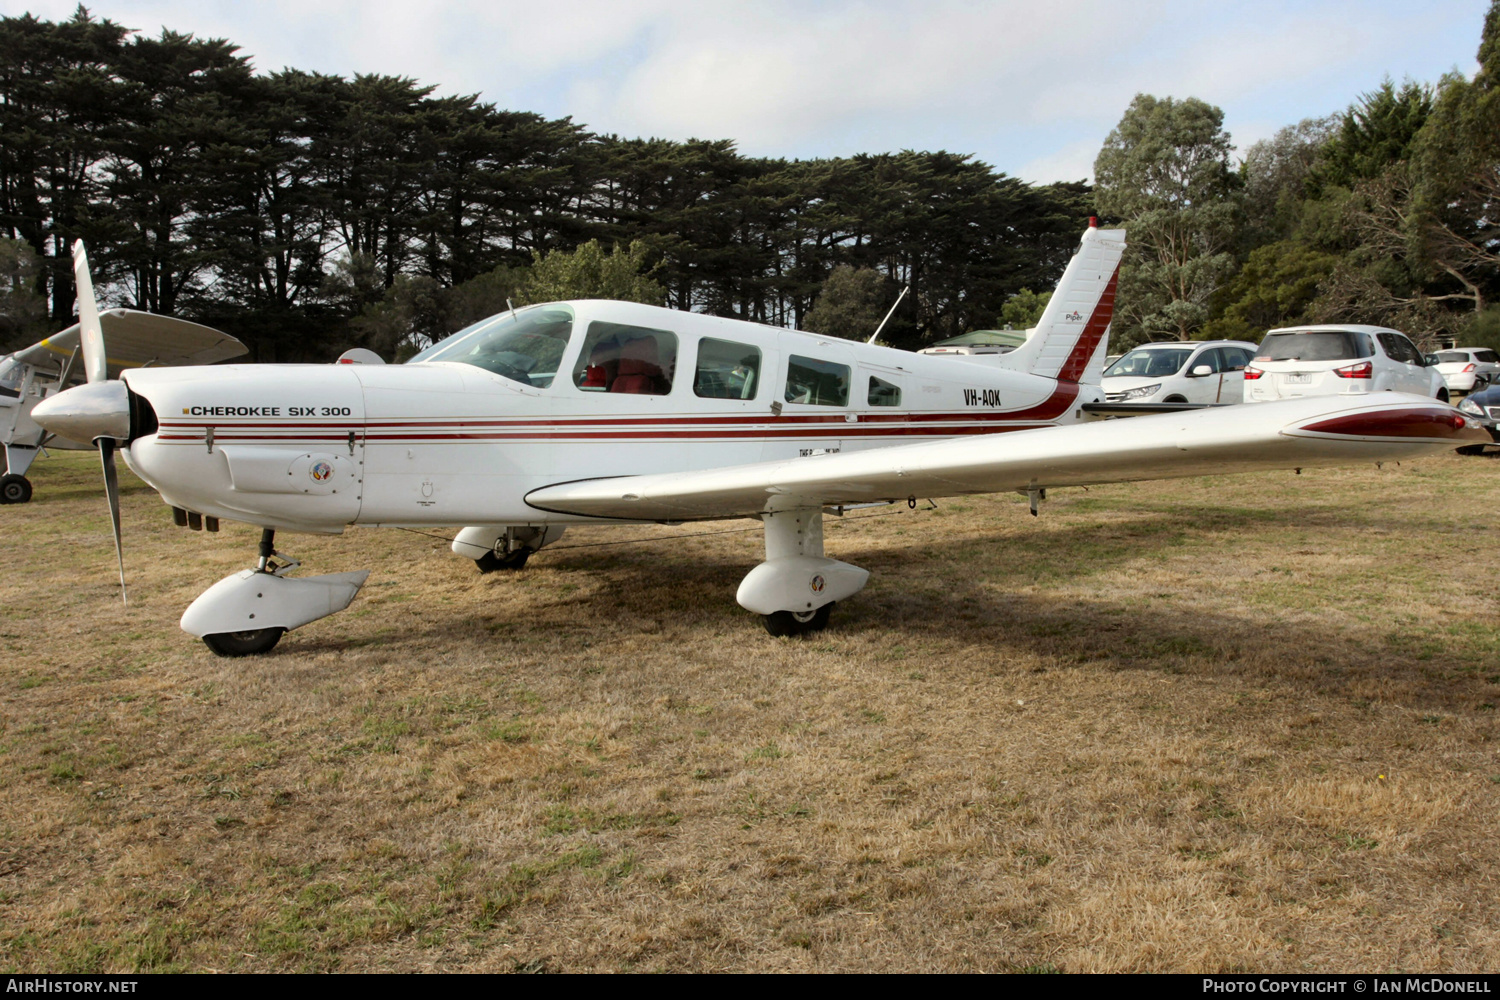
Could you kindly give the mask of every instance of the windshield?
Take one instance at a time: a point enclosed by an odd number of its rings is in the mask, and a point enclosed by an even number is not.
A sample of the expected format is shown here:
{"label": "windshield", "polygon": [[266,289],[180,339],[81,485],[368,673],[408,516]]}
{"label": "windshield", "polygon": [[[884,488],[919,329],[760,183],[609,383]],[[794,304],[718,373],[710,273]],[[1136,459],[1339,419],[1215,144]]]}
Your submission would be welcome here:
{"label": "windshield", "polygon": [[1196,348],[1189,346],[1167,348],[1141,348],[1128,352],[1104,372],[1105,377],[1132,376],[1163,377],[1177,374]]}
{"label": "windshield", "polygon": [[1364,339],[1349,331],[1306,331],[1301,332],[1273,333],[1267,336],[1257,352],[1256,361],[1325,361],[1354,360],[1370,355],[1360,342]]}
{"label": "windshield", "polygon": [[18,397],[22,386],[24,371],[24,367],[12,357],[7,357],[0,361],[0,394],[14,397]]}
{"label": "windshield", "polygon": [[416,355],[408,363],[445,361],[470,364],[525,385],[541,388],[550,386],[558,370],[572,331],[574,314],[568,306],[551,304],[501,314],[476,323]]}

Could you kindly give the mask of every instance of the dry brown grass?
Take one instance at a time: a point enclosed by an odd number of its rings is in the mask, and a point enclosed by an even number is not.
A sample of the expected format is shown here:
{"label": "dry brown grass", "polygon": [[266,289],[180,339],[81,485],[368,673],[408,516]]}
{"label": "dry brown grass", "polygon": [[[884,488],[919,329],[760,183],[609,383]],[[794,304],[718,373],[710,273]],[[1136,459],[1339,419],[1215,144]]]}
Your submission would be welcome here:
{"label": "dry brown grass", "polygon": [[[1056,495],[1033,521],[1020,497],[985,498],[829,525],[829,552],[873,570],[872,586],[835,612],[834,629],[809,641],[774,640],[732,602],[737,579],[760,558],[757,532],[626,547],[547,550],[520,575],[481,577],[436,540],[391,531],[280,539],[314,573],[371,567],[371,582],[349,611],[290,635],[270,658],[221,661],[175,627],[180,611],[204,586],[252,560],[254,531],[229,525],[219,537],[174,529],[159,499],[137,484],[125,498],[131,609],[120,608],[94,459],[82,454],[39,462],[33,504],[2,509],[5,573],[0,591],[0,966],[17,970],[1347,970],[1492,970],[1500,966],[1496,817],[1500,812],[1500,609],[1491,568],[1500,465],[1452,456],[1409,466],[1102,488]],[[561,545],[695,531],[617,526],[571,533]]]}

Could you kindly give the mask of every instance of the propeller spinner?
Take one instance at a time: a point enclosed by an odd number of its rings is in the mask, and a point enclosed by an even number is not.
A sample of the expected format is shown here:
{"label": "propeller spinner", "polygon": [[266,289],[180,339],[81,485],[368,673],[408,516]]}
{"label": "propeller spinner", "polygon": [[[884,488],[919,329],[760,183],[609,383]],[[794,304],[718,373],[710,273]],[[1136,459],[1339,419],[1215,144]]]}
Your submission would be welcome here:
{"label": "propeller spinner", "polygon": [[32,419],[47,431],[64,437],[94,441],[99,450],[112,523],[122,591],[122,602],[127,603],[124,572],[118,477],[114,457],[118,446],[128,442],[130,435],[130,393],[122,381],[108,379],[108,360],[84,243],[75,241],[73,253],[80,317],[80,342],[87,384],[63,391],[39,403],[32,412]]}

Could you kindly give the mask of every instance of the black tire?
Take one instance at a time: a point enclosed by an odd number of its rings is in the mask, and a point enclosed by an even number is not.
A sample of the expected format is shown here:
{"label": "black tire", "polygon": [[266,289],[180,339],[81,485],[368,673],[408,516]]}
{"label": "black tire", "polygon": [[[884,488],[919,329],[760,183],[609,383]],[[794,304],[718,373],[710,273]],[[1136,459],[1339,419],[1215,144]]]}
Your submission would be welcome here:
{"label": "black tire", "polygon": [[286,629],[279,627],[205,635],[202,640],[215,654],[225,657],[238,657],[260,655],[268,652],[276,646]]}
{"label": "black tire", "polygon": [[0,477],[0,503],[7,504],[16,504],[29,502],[32,497],[32,486],[26,477],[16,474],[6,474]]}
{"label": "black tire", "polygon": [[1170,395],[1161,401],[1165,403],[1184,403],[1188,401],[1182,395]]}
{"label": "black tire", "polygon": [[1469,445],[1461,446],[1455,449],[1458,454],[1463,455],[1482,455],[1485,453],[1487,446],[1482,444]]}
{"label": "black tire", "polygon": [[831,602],[813,611],[801,612],[779,611],[763,616],[763,622],[768,634],[779,637],[801,636],[826,629],[835,602]]}
{"label": "black tire", "polygon": [[528,560],[533,550],[526,548],[517,550],[506,556],[501,556],[492,551],[475,561],[482,575],[498,571],[514,571],[522,569]]}
{"label": "black tire", "polygon": [[1450,397],[1446,388],[1441,388],[1436,395],[1437,400],[1448,404]]}

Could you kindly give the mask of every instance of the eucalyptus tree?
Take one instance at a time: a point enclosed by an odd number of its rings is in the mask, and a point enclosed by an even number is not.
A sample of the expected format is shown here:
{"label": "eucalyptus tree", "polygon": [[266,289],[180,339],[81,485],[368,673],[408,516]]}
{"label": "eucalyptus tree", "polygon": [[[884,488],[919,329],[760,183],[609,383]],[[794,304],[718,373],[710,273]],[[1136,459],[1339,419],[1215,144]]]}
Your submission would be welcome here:
{"label": "eucalyptus tree", "polygon": [[1231,138],[1223,128],[1223,111],[1195,98],[1180,100],[1138,94],[1107,139],[1095,163],[1095,199],[1101,213],[1121,220],[1130,233],[1130,249],[1123,268],[1115,329],[1122,347],[1160,337],[1190,338],[1209,318],[1210,298],[1235,271],[1234,238],[1240,208],[1238,177],[1230,166]]}

